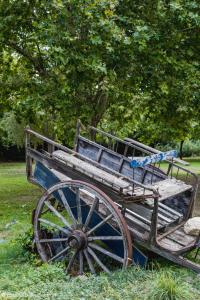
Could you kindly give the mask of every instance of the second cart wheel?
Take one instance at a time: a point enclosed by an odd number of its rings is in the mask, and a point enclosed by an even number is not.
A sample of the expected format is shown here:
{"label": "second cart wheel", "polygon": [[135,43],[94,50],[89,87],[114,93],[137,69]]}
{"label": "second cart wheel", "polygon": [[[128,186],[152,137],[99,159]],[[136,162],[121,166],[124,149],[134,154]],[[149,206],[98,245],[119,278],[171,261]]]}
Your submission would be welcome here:
{"label": "second cart wheel", "polygon": [[41,258],[44,262],[64,261],[66,265],[66,271],[71,274],[77,275],[86,272],[96,273],[100,271],[104,271],[108,273],[114,268],[125,268],[132,262],[132,243],[129,231],[126,223],[119,209],[111,199],[104,193],[96,187],[85,182],[72,180],[57,184],[49,189],[40,199],[36,208],[34,220],[34,234],[37,248]]}

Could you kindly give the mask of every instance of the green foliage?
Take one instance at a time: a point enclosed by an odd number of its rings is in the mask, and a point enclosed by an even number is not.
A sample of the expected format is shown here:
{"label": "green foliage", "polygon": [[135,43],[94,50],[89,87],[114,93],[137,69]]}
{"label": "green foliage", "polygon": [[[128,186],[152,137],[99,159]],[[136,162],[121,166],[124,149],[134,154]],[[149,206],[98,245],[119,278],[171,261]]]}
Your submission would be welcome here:
{"label": "green foliage", "polygon": [[185,141],[183,147],[183,153],[185,157],[191,157],[200,156],[200,140],[195,141],[189,140],[187,141]]}
{"label": "green foliage", "polygon": [[37,263],[39,259],[37,257],[37,253],[35,245],[34,240],[33,228],[31,227],[23,233],[18,236],[20,237],[16,237],[14,240],[14,243],[18,245],[21,249],[24,257],[28,260],[33,261],[31,262]]}
{"label": "green foliage", "polygon": [[[137,7],[132,4],[132,9],[128,9],[128,4],[123,2],[124,7],[121,12],[128,33],[132,33],[134,38],[131,38],[131,45],[134,50],[135,61],[134,72],[135,76],[130,72],[130,81],[137,79],[139,89],[130,94],[124,102],[123,98],[109,107],[106,118],[103,123],[104,127],[108,127],[115,130],[132,136],[149,143],[184,140],[192,134],[195,126],[199,129],[199,95],[198,97],[199,75],[198,64],[199,58],[199,49],[195,48],[195,42],[200,22],[199,11],[199,4],[195,1],[174,1],[172,2],[160,1],[158,2],[143,2],[143,4]],[[130,69],[132,60],[129,57]]]}
{"label": "green foliage", "polygon": [[[200,155],[200,140],[195,140],[197,141],[191,140],[186,140],[183,145],[183,156],[188,158],[189,157],[194,157],[192,158],[199,157]],[[180,143],[172,142],[171,143],[163,144],[157,144],[155,147],[160,150],[163,151],[167,151],[173,149],[177,150],[179,153]]]}
{"label": "green foliage", "polygon": [[9,146],[12,145],[17,145],[18,147],[22,147],[24,144],[24,131],[25,125],[26,125],[24,120],[20,123],[17,121],[15,113],[12,111],[5,113],[0,121],[0,131],[2,131],[2,141],[3,145]]}
{"label": "green foliage", "polygon": [[177,140],[184,140],[195,131],[195,136],[199,131],[199,87],[200,82],[199,55],[200,51],[198,34],[200,25],[199,9],[200,5],[198,0],[164,1],[140,1],[94,0],[82,2],[77,0],[57,1],[15,1],[1,1],[0,8],[0,118],[3,112],[13,110],[17,116],[34,125],[45,134],[70,143],[74,132],[74,128],[77,117],[81,117],[82,121],[94,125],[101,125],[111,131],[117,132],[121,135],[131,135],[150,143]]}
{"label": "green foliage", "polygon": [[[117,1],[89,1],[83,5],[78,1],[44,1],[42,5],[36,2],[32,4],[15,1],[8,5],[4,3],[1,4],[1,35],[3,59],[3,72],[8,75],[2,78],[2,86],[4,83],[4,95],[7,90],[7,96],[12,97],[13,109],[28,120],[41,125],[41,129],[48,134],[56,134],[63,139],[65,131],[70,136],[70,130],[77,117],[81,116],[84,121],[90,122],[97,125],[109,102],[116,97],[115,85],[117,81],[116,64],[119,60],[113,52],[120,51],[121,46],[125,45],[126,36],[123,29],[115,22]],[[119,72],[127,71],[127,67],[120,64],[117,68],[122,68]],[[14,73],[19,75],[18,85],[15,83]],[[53,124],[49,124],[44,128],[48,120],[53,120]],[[13,84],[11,90],[9,78]]]}

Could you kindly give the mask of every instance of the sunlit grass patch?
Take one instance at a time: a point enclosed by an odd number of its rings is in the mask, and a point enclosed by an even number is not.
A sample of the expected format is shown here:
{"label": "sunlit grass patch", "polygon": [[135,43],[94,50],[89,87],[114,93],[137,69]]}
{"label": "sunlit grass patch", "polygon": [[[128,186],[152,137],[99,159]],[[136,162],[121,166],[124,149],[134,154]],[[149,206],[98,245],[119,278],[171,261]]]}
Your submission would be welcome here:
{"label": "sunlit grass patch", "polygon": [[174,300],[195,299],[190,287],[189,287],[188,283],[187,283],[183,281],[173,273],[169,271],[164,271],[158,273],[153,280],[152,285],[152,290],[150,294],[150,298],[148,299],[163,300]]}
{"label": "sunlit grass patch", "polygon": [[[25,164],[0,164],[0,239],[12,239],[20,233],[26,231],[29,226],[31,226],[31,214],[34,207],[41,194],[41,190],[27,182],[25,175]],[[8,169],[12,171],[12,168],[18,168],[23,170],[24,174],[17,174],[13,171],[9,173],[10,174],[3,172]]]}

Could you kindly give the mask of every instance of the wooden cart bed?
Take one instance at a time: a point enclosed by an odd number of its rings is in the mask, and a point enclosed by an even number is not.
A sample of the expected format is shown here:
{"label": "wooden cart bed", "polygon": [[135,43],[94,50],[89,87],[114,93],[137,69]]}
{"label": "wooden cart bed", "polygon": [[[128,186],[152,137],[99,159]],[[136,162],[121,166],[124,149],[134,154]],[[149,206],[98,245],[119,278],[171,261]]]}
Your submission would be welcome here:
{"label": "wooden cart bed", "polygon": [[[65,164],[69,167],[74,168],[83,173],[99,181],[112,186],[112,188],[117,190],[124,194],[125,197],[128,194],[133,194],[133,200],[125,202],[124,206],[126,210],[125,216],[130,227],[136,227],[138,231],[147,237],[151,229],[151,222],[153,209],[152,205],[153,203],[153,199],[150,205],[142,201],[134,203],[134,196],[140,196],[146,194],[150,195],[150,191],[144,189],[140,187],[133,187],[133,185],[128,179],[130,178],[124,178],[119,174],[112,174],[95,166],[88,162],[82,160],[74,155],[58,150],[53,152],[52,157],[53,159],[57,160],[61,163]],[[179,194],[192,189],[192,186],[185,184],[185,183],[175,179],[171,179],[167,178],[162,181],[158,182],[154,185],[158,190],[160,194],[158,212],[158,219],[157,228],[159,232],[163,232],[169,229],[170,226],[180,224],[183,220],[184,216],[177,211],[165,205],[160,201],[173,196]],[[63,181],[66,178],[61,173],[60,175]],[[121,204],[118,205],[121,207]]]}
{"label": "wooden cart bed", "polygon": [[[110,184],[113,188],[116,188],[126,195],[129,194],[134,193],[135,196],[140,196],[144,194],[144,191],[148,196],[150,193],[150,191],[139,187],[133,187],[132,181],[129,181],[129,177],[122,174],[118,173],[112,169],[106,167],[108,171],[100,169],[101,165],[100,162],[98,167],[93,165],[90,163],[82,160],[74,155],[65,152],[61,150],[58,150],[52,153],[52,158],[60,161],[71,167],[76,169],[83,173],[88,174],[88,176],[92,177],[99,181],[102,181],[106,184]],[[183,182],[184,181],[177,180],[173,178],[169,178],[162,180],[151,185],[156,189],[157,189],[160,195],[159,200],[164,200],[168,198],[179,194],[189,190],[192,190],[192,186]]]}
{"label": "wooden cart bed", "polygon": [[[27,160],[27,171],[28,179],[34,183],[38,183],[47,190],[60,182],[64,185],[70,184],[69,178],[73,181],[89,185],[108,196],[111,202],[115,202],[115,207],[116,211],[121,210],[121,217],[125,219],[129,231],[132,236],[134,243],[154,252],[182,265],[189,266],[191,269],[199,271],[199,266],[185,260],[181,255],[196,247],[198,238],[185,234],[183,227],[185,223],[191,216],[194,204],[195,195],[198,184],[196,175],[190,171],[178,165],[173,161],[165,161],[163,170],[160,165],[150,164],[141,167],[131,168],[130,163],[134,157],[141,157],[150,155],[155,152],[151,148],[129,139],[130,141],[124,141],[90,126],[90,137],[94,136],[92,140],[80,134],[80,126],[77,126],[74,151],[41,135],[29,129],[26,130],[27,134],[26,150]],[[35,149],[31,146],[30,135],[33,135],[41,141],[46,142],[46,149]],[[89,206],[93,207],[96,198],[95,193],[93,193],[93,198]],[[33,166],[33,159],[37,162],[34,170]],[[91,195],[82,195],[87,197]]]}
{"label": "wooden cart bed", "polygon": [[[157,230],[158,228],[158,242],[161,248],[166,249],[170,249],[170,251],[179,253],[183,253],[187,250],[194,247],[196,242],[196,237],[186,234],[183,229],[184,224],[183,219],[183,215],[165,205],[160,202],[159,204],[158,219]],[[142,234],[144,239],[148,240],[149,235],[151,228],[151,221],[153,208],[143,203],[125,203],[126,210],[124,217],[125,216],[129,229],[132,233],[134,237],[138,235]],[[58,177],[61,182],[71,179],[63,174],[53,169],[50,170]],[[93,196],[88,194],[86,195],[82,195],[87,203],[88,199]],[[117,203],[120,209],[122,204]],[[175,224],[178,228],[174,228]]]}

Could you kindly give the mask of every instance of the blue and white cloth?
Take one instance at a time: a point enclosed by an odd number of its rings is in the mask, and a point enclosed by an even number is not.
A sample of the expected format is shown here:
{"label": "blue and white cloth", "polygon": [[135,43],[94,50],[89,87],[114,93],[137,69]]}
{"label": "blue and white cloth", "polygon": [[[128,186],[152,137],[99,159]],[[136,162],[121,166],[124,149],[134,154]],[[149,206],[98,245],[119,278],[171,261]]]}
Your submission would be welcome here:
{"label": "blue and white cloth", "polygon": [[143,167],[146,165],[147,165],[158,162],[171,158],[173,158],[177,157],[177,151],[175,150],[169,150],[171,151],[164,152],[160,152],[160,153],[145,157],[143,157],[135,159],[130,162],[130,165],[132,168]]}

